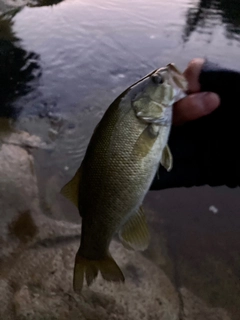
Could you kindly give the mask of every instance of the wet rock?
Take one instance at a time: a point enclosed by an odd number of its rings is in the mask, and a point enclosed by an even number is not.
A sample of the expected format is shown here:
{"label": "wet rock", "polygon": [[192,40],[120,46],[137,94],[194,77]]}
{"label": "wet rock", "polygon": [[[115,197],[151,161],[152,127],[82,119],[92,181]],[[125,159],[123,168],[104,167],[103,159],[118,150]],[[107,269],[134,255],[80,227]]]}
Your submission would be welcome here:
{"label": "wet rock", "polygon": [[[99,277],[90,289],[85,286],[81,296],[76,294],[72,290],[72,273],[74,258],[79,244],[78,233],[79,225],[57,222],[44,218],[38,227],[40,231],[35,241],[24,248],[14,261],[10,259],[5,261],[7,272],[5,273],[4,286],[8,293],[8,300],[5,296],[6,303],[9,311],[14,310],[14,316],[9,316],[9,320],[14,319],[33,320],[44,319],[121,319],[149,319],[178,320],[180,312],[179,296],[171,283],[164,273],[158,267],[138,253],[132,253],[124,249],[121,245],[114,241],[111,247],[111,251],[121,267],[126,277],[126,283],[121,285],[108,283]],[[208,308],[204,303],[183,288],[181,293],[184,300],[184,320],[231,320],[222,310]],[[0,308],[0,319],[6,313],[4,308]]]}
{"label": "wet rock", "polygon": [[47,149],[49,148],[47,144],[40,139],[40,137],[34,135],[30,135],[28,132],[20,131],[16,131],[14,132],[1,132],[0,135],[0,143],[3,144],[9,144],[15,146],[19,146],[23,148],[36,148]]}
{"label": "wet rock", "polygon": [[[2,264],[5,259],[16,251],[18,247],[34,238],[38,232],[35,220],[35,216],[39,213],[39,199],[37,181],[34,170],[34,164],[33,157],[23,148],[15,144],[6,143],[1,143],[0,146],[0,248],[0,277],[3,272]],[[16,143],[20,143],[25,135],[19,134],[19,140],[16,135],[13,138]],[[7,135],[11,141],[12,140],[10,133]]]}
{"label": "wet rock", "polygon": [[25,150],[19,146],[8,144],[2,144],[0,147],[0,205],[1,209],[0,212],[1,226],[8,224],[13,218],[18,216],[18,213],[35,210],[38,208],[38,191],[36,177],[34,173],[34,168],[33,157]]}
{"label": "wet rock", "polygon": [[[11,309],[14,309],[17,319],[112,319],[163,319],[168,320],[177,319],[178,311],[178,298],[173,287],[167,277],[156,267],[144,258],[137,254],[129,255],[118,243],[113,243],[112,247],[112,251],[119,261],[126,275],[126,285],[120,285],[105,283],[100,277],[90,289],[84,288],[82,296],[76,295],[72,290],[72,270],[75,253],[78,247],[78,241],[74,240],[72,244],[61,242],[59,246],[57,242],[46,247],[38,246],[37,243],[27,250],[24,250],[7,275],[8,281],[14,289],[13,296],[11,303]],[[137,266],[139,276],[137,278],[126,268],[129,264]]]}

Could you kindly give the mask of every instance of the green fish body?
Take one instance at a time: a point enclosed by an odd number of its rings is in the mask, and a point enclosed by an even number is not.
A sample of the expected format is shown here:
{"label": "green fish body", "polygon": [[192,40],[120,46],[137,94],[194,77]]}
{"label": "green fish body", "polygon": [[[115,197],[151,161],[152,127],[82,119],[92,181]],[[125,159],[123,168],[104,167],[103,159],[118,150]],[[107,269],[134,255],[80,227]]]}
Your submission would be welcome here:
{"label": "green fish body", "polygon": [[169,171],[172,166],[172,157],[167,144],[171,126],[173,103],[182,98],[187,87],[186,81],[182,74],[171,64],[163,68],[157,69],[127,89],[110,105],[93,133],[80,168],[72,180],[60,191],[78,207],[82,220],[81,244],[76,256],[74,272],[74,291],[81,292],[85,276],[88,285],[90,285],[97,276],[99,271],[105,280],[119,282],[124,280],[124,276],[121,270],[111,256],[109,246],[114,235],[117,231],[124,246],[133,250],[145,250],[149,243],[150,238],[144,212],[141,206],[147,192],[158,169],[160,163]]}

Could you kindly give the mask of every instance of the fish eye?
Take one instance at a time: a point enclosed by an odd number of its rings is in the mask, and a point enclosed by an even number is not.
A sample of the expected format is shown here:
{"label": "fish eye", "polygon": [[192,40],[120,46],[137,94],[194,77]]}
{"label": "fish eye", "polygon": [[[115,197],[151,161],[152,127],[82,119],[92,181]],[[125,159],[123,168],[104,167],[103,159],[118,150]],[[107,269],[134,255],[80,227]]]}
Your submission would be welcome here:
{"label": "fish eye", "polygon": [[153,74],[151,77],[154,83],[157,84],[162,84],[163,82],[163,77],[161,75],[157,74]]}

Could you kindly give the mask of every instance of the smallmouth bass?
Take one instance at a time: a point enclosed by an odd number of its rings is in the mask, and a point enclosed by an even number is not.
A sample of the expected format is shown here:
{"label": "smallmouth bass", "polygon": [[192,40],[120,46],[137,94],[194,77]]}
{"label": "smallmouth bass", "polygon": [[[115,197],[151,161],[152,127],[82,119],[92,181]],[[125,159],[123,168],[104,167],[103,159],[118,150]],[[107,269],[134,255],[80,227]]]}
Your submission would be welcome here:
{"label": "smallmouth bass", "polygon": [[75,259],[73,287],[76,292],[81,292],[85,278],[89,287],[100,272],[103,278],[108,281],[124,282],[124,276],[121,270],[112,257],[109,251],[109,246],[114,234],[118,232],[119,238],[126,248],[134,250],[145,250],[148,246],[150,238],[142,203],[160,164],[164,166],[168,171],[172,169],[172,156],[167,144],[172,122],[172,107],[174,103],[184,97],[187,89],[187,82],[181,72],[171,63],[166,66],[153,71],[124,91],[109,107],[96,127],[88,146],[83,160],[80,167],[71,181],[62,188],[61,193],[76,205],[82,218],[81,244]]}

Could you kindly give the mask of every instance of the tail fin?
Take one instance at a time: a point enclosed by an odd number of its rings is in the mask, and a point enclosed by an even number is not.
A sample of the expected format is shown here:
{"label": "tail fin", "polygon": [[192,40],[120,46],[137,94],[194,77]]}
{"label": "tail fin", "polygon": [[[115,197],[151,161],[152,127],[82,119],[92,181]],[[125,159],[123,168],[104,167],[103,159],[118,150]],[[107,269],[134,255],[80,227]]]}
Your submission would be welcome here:
{"label": "tail fin", "polygon": [[104,279],[108,281],[119,282],[124,282],[124,276],[121,270],[114,260],[110,254],[100,260],[90,260],[84,257],[78,252],[75,259],[74,275],[73,282],[73,287],[75,292],[81,292],[83,285],[84,279],[84,275],[88,286],[90,286],[94,280],[97,276],[99,271]]}

